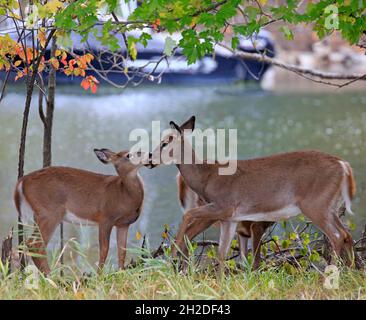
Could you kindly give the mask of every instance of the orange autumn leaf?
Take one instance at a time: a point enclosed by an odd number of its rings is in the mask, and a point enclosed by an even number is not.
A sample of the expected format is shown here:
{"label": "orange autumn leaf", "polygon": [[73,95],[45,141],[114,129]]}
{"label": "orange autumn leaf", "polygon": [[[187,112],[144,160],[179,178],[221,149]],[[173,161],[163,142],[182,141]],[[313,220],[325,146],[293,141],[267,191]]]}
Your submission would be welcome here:
{"label": "orange autumn leaf", "polygon": [[89,83],[88,79],[83,79],[81,83],[81,85],[84,90],[88,90],[90,86],[90,81]]}
{"label": "orange autumn leaf", "polygon": [[88,78],[93,82],[97,84],[101,83],[93,76],[89,76]]}
{"label": "orange autumn leaf", "polygon": [[38,33],[38,37],[39,41],[41,47],[44,48],[46,44],[46,34],[44,30],[42,29],[44,28],[41,28]]}
{"label": "orange autumn leaf", "polygon": [[94,58],[94,56],[90,53],[88,53],[84,56],[86,57],[86,60],[89,64]]}
{"label": "orange autumn leaf", "polygon": [[80,69],[81,68],[75,68],[74,70],[74,74],[75,76],[79,76],[81,74]]}
{"label": "orange autumn leaf", "polygon": [[65,75],[67,75],[68,76],[72,74],[72,71],[69,69],[65,69],[64,71]]}
{"label": "orange autumn leaf", "polygon": [[16,46],[15,49],[17,55],[20,56],[22,52],[22,48],[21,50],[20,46]]}
{"label": "orange autumn leaf", "polygon": [[91,85],[91,91],[94,95],[97,91],[97,85],[93,82]]}
{"label": "orange autumn leaf", "polygon": [[99,84],[99,81],[93,76],[87,76],[86,78],[82,80],[81,85],[84,89],[84,90],[88,90],[90,87],[90,89],[92,93],[96,93],[97,91],[97,84]]}
{"label": "orange autumn leaf", "polygon": [[15,76],[15,81],[16,81],[24,76],[24,73],[22,71],[18,71],[16,77]]}
{"label": "orange autumn leaf", "polygon": [[38,72],[42,72],[44,70],[45,66],[46,65],[42,62],[43,63],[40,63],[38,68]]}
{"label": "orange autumn leaf", "polygon": [[68,54],[64,51],[63,50],[61,57],[61,62],[64,63],[62,64],[66,66],[67,64],[67,59],[66,61],[67,55]]}
{"label": "orange autumn leaf", "polygon": [[159,18],[158,19],[157,18],[153,24],[152,25],[152,29],[153,27],[154,31],[158,31],[159,27],[161,24],[161,22]]}
{"label": "orange autumn leaf", "polygon": [[142,237],[140,232],[138,231],[136,231],[136,235],[135,236],[136,240],[138,240],[138,242],[141,238]]}
{"label": "orange autumn leaf", "polygon": [[51,58],[50,60],[51,64],[53,67],[53,68],[57,70],[58,68],[59,70],[59,61],[55,58]]}

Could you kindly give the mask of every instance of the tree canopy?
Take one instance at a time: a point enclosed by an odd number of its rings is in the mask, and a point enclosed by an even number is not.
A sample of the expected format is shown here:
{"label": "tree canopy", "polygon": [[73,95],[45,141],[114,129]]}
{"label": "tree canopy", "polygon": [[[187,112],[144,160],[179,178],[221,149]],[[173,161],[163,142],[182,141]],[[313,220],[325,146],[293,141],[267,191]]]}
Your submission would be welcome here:
{"label": "tree canopy", "polygon": [[[166,37],[163,55],[168,56],[174,54],[175,48],[180,48],[188,63],[192,64],[205,55],[213,54],[215,46],[223,44],[235,52],[241,36],[250,37],[264,27],[279,22],[278,27],[286,39],[292,40],[294,36],[290,26],[301,24],[310,24],[320,39],[337,30],[348,43],[362,45],[360,41],[366,30],[365,0],[328,0],[315,2],[294,0],[280,1],[257,0],[253,1],[229,0],[216,1],[210,0],[148,0],[144,1],[92,0],[34,0],[27,3],[16,0],[0,0],[0,16],[13,25],[6,34],[0,35],[0,69],[16,70],[18,79],[37,68],[38,73],[51,68],[59,69],[67,75],[80,76],[85,78],[82,82],[82,87],[95,92],[98,81],[93,77],[87,75],[88,64],[94,57],[90,54],[80,56],[70,55],[73,46],[72,33],[81,35],[81,42],[85,42],[92,36],[111,52],[125,52],[123,59],[135,60],[138,54],[137,43],[147,47],[153,33],[163,32],[181,35],[178,41],[169,36]],[[53,36],[57,38],[58,49],[55,55],[48,60],[44,60],[44,50]],[[121,8],[121,2],[125,3],[124,9],[137,3],[138,6],[126,15]],[[129,33],[136,30],[141,30],[138,36]],[[31,37],[32,46],[26,41],[26,37]],[[119,35],[123,36],[124,42],[118,40]],[[128,68],[124,68],[125,74],[129,72]],[[9,37],[12,32],[17,37]]]}

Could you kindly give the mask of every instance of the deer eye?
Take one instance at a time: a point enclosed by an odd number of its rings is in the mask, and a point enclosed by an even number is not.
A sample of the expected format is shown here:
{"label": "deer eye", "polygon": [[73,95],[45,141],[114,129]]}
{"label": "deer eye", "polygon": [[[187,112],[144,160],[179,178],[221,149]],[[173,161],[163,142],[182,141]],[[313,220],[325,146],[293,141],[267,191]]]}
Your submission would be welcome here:
{"label": "deer eye", "polygon": [[169,144],[167,142],[163,142],[161,146],[163,148],[167,146]]}
{"label": "deer eye", "polygon": [[130,159],[130,157],[131,157],[129,153],[126,155],[127,160],[128,159]]}

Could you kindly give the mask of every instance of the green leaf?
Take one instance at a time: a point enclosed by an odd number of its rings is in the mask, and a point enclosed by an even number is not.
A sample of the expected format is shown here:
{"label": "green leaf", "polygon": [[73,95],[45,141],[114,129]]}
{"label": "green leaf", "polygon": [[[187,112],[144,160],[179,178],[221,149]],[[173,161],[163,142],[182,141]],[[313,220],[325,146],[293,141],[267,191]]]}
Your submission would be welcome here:
{"label": "green leaf", "polygon": [[350,230],[353,231],[356,229],[356,224],[350,219],[348,219],[347,222],[347,224]]}
{"label": "green leaf", "polygon": [[164,54],[168,56],[171,56],[175,47],[177,46],[176,41],[171,38],[172,37],[167,37],[165,41],[164,50]]}
{"label": "green leaf", "polygon": [[290,245],[290,241],[288,240],[282,240],[281,246],[283,249],[287,249]]}
{"label": "green leaf", "polygon": [[309,258],[311,262],[318,262],[320,260],[320,256],[318,252],[314,250],[313,250]]}
{"label": "green leaf", "polygon": [[64,49],[68,49],[72,48],[73,44],[71,36],[71,33],[58,33],[57,35],[56,42],[58,47]]}
{"label": "green leaf", "polygon": [[138,41],[138,39],[132,36],[129,36],[127,40],[128,46],[128,51],[130,56],[132,60],[136,60],[137,54],[136,44]]}
{"label": "green leaf", "polygon": [[290,30],[288,26],[282,26],[280,29],[280,30],[284,35],[287,40],[293,40],[293,34],[292,30]]}
{"label": "green leaf", "polygon": [[153,39],[152,38],[150,34],[144,32],[144,33],[141,34],[139,38],[139,42],[145,47],[147,46],[149,40]]}
{"label": "green leaf", "polygon": [[293,241],[295,241],[297,238],[297,233],[293,232],[292,231],[289,235],[289,239]]}
{"label": "green leaf", "polygon": [[258,7],[254,6],[249,6],[247,7],[246,7],[244,11],[248,16],[250,20],[256,20],[258,14],[260,14],[260,9]]}
{"label": "green leaf", "polygon": [[115,10],[117,6],[118,2],[118,0],[106,0],[106,2],[108,6],[108,11],[111,12]]}

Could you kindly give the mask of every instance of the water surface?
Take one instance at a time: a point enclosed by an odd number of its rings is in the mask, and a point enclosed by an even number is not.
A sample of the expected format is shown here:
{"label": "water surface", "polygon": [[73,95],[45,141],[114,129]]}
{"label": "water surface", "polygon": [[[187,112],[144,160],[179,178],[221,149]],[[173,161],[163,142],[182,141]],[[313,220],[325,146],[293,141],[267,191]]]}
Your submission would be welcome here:
{"label": "water surface", "polygon": [[[366,93],[303,93],[299,94],[265,92],[259,89],[246,89],[240,86],[219,87],[164,87],[155,86],[130,89],[121,93],[110,89],[96,96],[83,93],[80,88],[62,87],[57,93],[53,145],[53,165],[69,166],[113,174],[113,168],[100,163],[92,152],[93,148],[109,148],[116,151],[128,148],[134,144],[128,141],[129,132],[135,128],[146,128],[151,131],[151,120],[160,120],[164,129],[168,127],[169,121],[174,120],[179,123],[194,114],[197,118],[196,126],[200,128],[238,128],[238,157],[244,159],[268,155],[273,153],[301,149],[317,149],[337,155],[349,161],[352,165],[358,186],[357,196],[353,206],[355,215],[352,219],[356,222],[357,227],[354,233],[358,235],[366,222],[365,200],[366,182],[364,171],[366,160]],[[12,89],[0,106],[0,237],[2,238],[17,221],[12,199],[13,188],[16,181],[18,144],[24,101],[25,97],[19,88]],[[177,227],[182,214],[177,201],[175,176],[178,172],[174,166],[162,166],[153,170],[142,168],[141,173],[145,181],[146,198],[142,215],[133,226],[130,233],[130,244],[137,244],[135,237],[136,230],[146,234],[152,245],[160,243],[162,227],[165,223]],[[43,129],[37,113],[37,109],[33,106],[30,119],[25,172],[41,168],[42,160],[41,142]],[[75,236],[84,246],[96,251],[97,237],[97,229],[90,227],[66,226],[67,236]],[[215,230],[207,235],[214,237]],[[115,249],[115,244],[112,240],[111,249]],[[57,244],[57,236],[52,242]]]}

